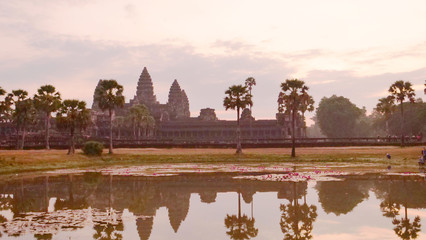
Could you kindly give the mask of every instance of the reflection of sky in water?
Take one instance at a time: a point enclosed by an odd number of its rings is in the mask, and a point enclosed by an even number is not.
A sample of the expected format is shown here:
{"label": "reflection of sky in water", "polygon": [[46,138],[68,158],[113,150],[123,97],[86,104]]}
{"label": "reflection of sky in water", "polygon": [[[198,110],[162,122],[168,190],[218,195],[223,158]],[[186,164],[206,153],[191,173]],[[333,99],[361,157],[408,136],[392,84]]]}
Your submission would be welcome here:
{"label": "reflection of sky in water", "polygon": [[[294,191],[293,187],[297,186],[296,192],[300,192],[297,202],[300,206],[304,203],[303,184],[264,182],[257,185],[260,181],[246,180],[238,180],[230,178],[221,178],[223,185],[210,187],[208,182],[215,183],[216,177],[212,176],[203,178],[198,175],[196,179],[187,175],[183,180],[178,177],[170,177],[169,180],[151,182],[145,178],[136,180],[148,185],[153,184],[154,188],[146,192],[152,191],[159,196],[166,198],[165,202],[156,204],[154,198],[153,227],[148,239],[229,239],[224,219],[229,215],[238,215],[238,198],[237,187],[241,186],[243,192],[249,190],[257,192],[252,195],[253,204],[246,201],[251,199],[245,195],[245,200],[241,194],[241,214],[255,219],[254,227],[258,229],[257,236],[249,239],[283,239],[284,235],[280,226],[281,215],[280,204],[290,205]],[[339,211],[333,205],[323,206],[320,197],[320,191],[331,191],[327,188],[340,185],[327,185],[331,182],[316,183],[312,181],[308,182],[305,196],[307,205],[316,205],[318,215],[313,223],[313,229],[311,233],[314,239],[340,239],[398,239],[393,229],[392,218],[384,218],[380,205],[388,185],[384,180],[379,184],[374,180],[367,180],[351,180],[357,187],[363,190],[360,202],[355,202],[348,208],[336,213],[331,211]],[[125,239],[139,239],[142,225],[138,224],[144,210],[138,209],[139,213],[135,214],[130,210],[133,206],[120,205],[124,210],[115,211],[109,216],[106,211],[91,207],[89,203],[102,204],[109,202],[104,198],[109,196],[109,185],[108,176],[100,176],[98,180],[85,180],[81,177],[75,176],[73,182],[74,195],[75,199],[84,194],[87,199],[89,206],[72,211],[78,216],[86,216],[82,227],[74,230],[66,229],[60,229],[54,232],[53,239],[92,239],[95,233],[94,222],[99,221],[106,222],[114,219],[115,223],[122,221],[124,231],[117,231]],[[66,218],[72,218],[69,210],[64,209],[60,210],[56,209],[57,201],[66,200],[63,193],[55,196],[56,192],[66,191],[69,185],[67,178],[60,178],[50,177],[48,187],[48,197],[47,205],[43,207],[43,201],[32,203],[30,212],[26,212],[27,217],[32,216],[31,222],[37,222],[37,216],[41,215],[48,219],[56,214]],[[0,191],[4,191],[1,196],[13,196],[10,191],[23,191],[26,195],[34,194],[38,196],[45,194],[46,182],[36,178],[26,180],[22,186],[18,180],[2,184]],[[113,177],[111,184],[113,190],[112,199],[112,206],[121,201],[125,202],[135,194],[143,194],[140,188],[136,188],[137,192],[133,192],[120,187],[136,184],[127,177]],[[417,239],[426,239],[425,229],[426,225],[426,200],[414,203],[424,208],[407,208],[408,217],[412,223],[416,215],[420,217],[422,226]],[[0,214],[6,218],[8,222],[2,223],[2,228],[16,221],[17,215],[10,209],[12,205],[17,203],[12,201],[1,210]],[[174,214],[180,216],[180,220],[172,226],[168,207],[173,205],[180,206],[187,206],[181,202],[189,202],[189,209],[187,213],[179,212],[179,208],[174,209]],[[34,232],[28,230],[19,236],[10,236],[2,231],[2,239],[34,239]],[[199,182],[203,183],[202,187],[211,192],[216,192],[216,197],[210,198],[209,203],[201,196]],[[418,177],[412,177],[401,185],[411,189],[412,180],[420,181]],[[397,218],[404,218],[405,212],[402,203]],[[47,213],[33,210],[34,206],[46,209]],[[417,187],[425,187],[425,182],[415,182]],[[15,226],[25,228],[26,221]],[[344,194],[348,192],[344,189],[339,189]],[[182,188],[182,195],[188,194],[188,197],[180,196]],[[402,176],[396,176],[401,182]],[[378,195],[377,191],[382,191],[382,195]],[[96,199],[101,196],[105,199]],[[119,191],[129,191],[124,193]]]}

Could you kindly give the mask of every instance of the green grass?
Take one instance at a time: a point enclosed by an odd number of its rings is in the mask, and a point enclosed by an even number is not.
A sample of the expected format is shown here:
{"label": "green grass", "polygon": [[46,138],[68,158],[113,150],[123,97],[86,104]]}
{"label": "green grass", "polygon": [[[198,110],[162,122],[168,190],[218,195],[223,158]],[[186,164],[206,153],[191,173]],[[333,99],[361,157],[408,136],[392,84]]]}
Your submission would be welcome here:
{"label": "green grass", "polygon": [[[99,168],[111,166],[125,166],[134,165],[172,163],[222,164],[225,163],[244,164],[257,163],[306,163],[307,165],[318,166],[329,164],[336,164],[349,163],[354,166],[358,165],[367,164],[385,165],[389,164],[403,168],[415,169],[417,166],[417,152],[420,152],[421,147],[397,148],[390,149],[372,148],[355,149],[335,148],[307,148],[299,149],[298,157],[292,159],[288,153],[288,149],[255,149],[247,150],[245,154],[239,155],[234,154],[232,149],[213,149],[205,150],[207,153],[202,153],[204,150],[178,149],[155,149],[157,152],[152,152],[142,149],[118,149],[115,154],[110,155],[106,154],[91,157],[84,155],[79,151],[73,155],[66,155],[66,150],[48,150],[0,151],[0,174],[44,171],[60,169],[89,168]],[[387,151],[393,156],[391,162],[384,157]]]}

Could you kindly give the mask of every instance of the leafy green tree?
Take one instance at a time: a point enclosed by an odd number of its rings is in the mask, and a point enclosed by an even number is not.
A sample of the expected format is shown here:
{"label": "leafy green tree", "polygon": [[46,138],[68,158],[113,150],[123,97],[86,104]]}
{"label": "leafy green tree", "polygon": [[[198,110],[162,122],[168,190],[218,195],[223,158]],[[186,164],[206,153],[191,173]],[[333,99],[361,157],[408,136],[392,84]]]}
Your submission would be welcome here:
{"label": "leafy green tree", "polygon": [[418,99],[415,104],[412,104],[407,102],[403,103],[404,115],[404,121],[403,130],[401,131],[402,116],[398,111],[391,114],[389,118],[389,130],[391,134],[396,135],[401,135],[403,131],[407,135],[416,135],[421,133],[426,134],[426,104],[420,99]]}
{"label": "leafy green tree", "polygon": [[69,130],[70,134],[69,141],[69,149],[68,154],[75,154],[75,145],[74,136],[77,129],[83,130],[89,125],[90,121],[90,115],[88,110],[84,101],[74,100],[64,100],[59,109],[56,117],[57,125],[60,129]]}
{"label": "leafy green tree", "polygon": [[384,98],[380,98],[378,103],[377,104],[375,109],[374,110],[382,115],[384,115],[383,116],[385,120],[385,127],[387,135],[389,135],[390,134],[389,129],[389,119],[391,115],[395,110],[395,105],[392,97],[390,96]]}
{"label": "leafy green tree", "polygon": [[287,79],[285,82],[281,83],[281,91],[278,97],[278,112],[284,112],[291,116],[292,122],[292,150],[291,157],[296,157],[295,150],[295,123],[298,112],[303,110],[305,111],[309,109],[313,108],[313,98],[310,102],[310,97],[307,92],[308,88],[303,81],[296,79]]}
{"label": "leafy green tree", "polygon": [[399,80],[390,86],[389,90],[388,90],[391,95],[389,96],[391,97],[395,100],[400,103],[401,117],[402,121],[401,122],[401,146],[404,146],[404,114],[403,103],[405,99],[409,100],[412,104],[416,100],[414,99],[415,93],[411,83],[407,81],[408,82],[405,82],[401,80]]}
{"label": "leafy green tree", "polygon": [[109,114],[110,122],[110,129],[109,150],[109,154],[113,153],[113,114],[115,109],[119,107],[123,107],[125,100],[124,96],[122,95],[123,91],[123,86],[118,84],[116,80],[110,79],[112,80],[101,80],[99,84],[99,88],[96,88],[95,93],[95,97],[94,101],[98,103],[99,108],[103,111],[108,110]]}
{"label": "leafy green tree", "polygon": [[[14,104],[14,109],[12,115],[12,119],[16,126],[17,138],[17,149],[23,149],[24,146],[27,127],[31,124],[34,124],[35,120],[35,110],[32,99],[28,97],[28,92],[24,90],[18,89],[20,90],[13,90],[11,95],[10,93],[7,98]],[[20,134],[22,138],[19,139]],[[22,132],[22,136],[20,133]]]}
{"label": "leafy green tree", "polygon": [[129,113],[127,117],[132,124],[133,128],[133,134],[135,139],[140,137],[141,128],[147,127],[148,125],[153,123],[151,122],[153,119],[150,114],[148,109],[145,105],[141,104],[137,104],[137,105],[132,106],[129,111]]}
{"label": "leafy green tree", "polygon": [[146,117],[143,123],[143,126],[145,130],[145,136],[149,137],[151,133],[150,133],[155,127],[155,121],[154,117],[153,117],[150,115]]}
{"label": "leafy green tree", "polygon": [[226,110],[230,109],[237,110],[237,148],[236,153],[241,155],[242,151],[241,142],[240,117],[240,109],[244,109],[248,106],[252,106],[253,104],[252,100],[252,96],[248,91],[247,87],[246,86],[238,85],[232,85],[229,89],[225,91],[226,96],[224,100],[223,104]]}
{"label": "leafy green tree", "polygon": [[[250,77],[246,79],[245,82],[245,86],[248,88],[249,92],[250,95],[253,96],[251,90],[252,92],[252,87],[255,86],[256,86],[256,80],[252,77]],[[252,105],[250,105],[250,112],[252,112]]]}
{"label": "leafy green tree", "polygon": [[322,98],[316,111],[316,115],[318,122],[319,126],[324,134],[328,137],[334,138],[339,137],[351,137],[356,135],[356,125],[359,118],[362,114],[362,110],[357,107],[346,98],[339,96],[334,95],[328,98]]}
{"label": "leafy green tree", "polygon": [[121,139],[121,129],[127,126],[126,118],[122,116],[116,116],[113,121],[113,124],[114,126],[117,130],[117,138],[120,139]]}
{"label": "leafy green tree", "polygon": [[50,122],[51,114],[59,109],[61,104],[61,100],[60,93],[56,91],[55,87],[51,85],[44,85],[39,88],[37,92],[34,96],[34,102],[35,108],[39,111],[44,113],[45,117],[45,145],[46,149],[50,149],[49,138]]}
{"label": "leafy green tree", "polygon": [[314,109],[314,103],[313,97],[308,94],[307,91],[309,89],[306,85],[302,90],[302,95],[301,100],[300,111],[302,112],[303,126],[303,137],[307,137],[306,130],[307,126],[306,125],[305,115],[304,115],[306,111],[312,112]]}
{"label": "leafy green tree", "polygon": [[4,99],[0,101],[0,122],[9,122],[11,119],[11,108],[12,102],[11,95],[7,95],[5,94],[7,93],[4,89],[0,87],[0,96],[2,96],[6,95]]}

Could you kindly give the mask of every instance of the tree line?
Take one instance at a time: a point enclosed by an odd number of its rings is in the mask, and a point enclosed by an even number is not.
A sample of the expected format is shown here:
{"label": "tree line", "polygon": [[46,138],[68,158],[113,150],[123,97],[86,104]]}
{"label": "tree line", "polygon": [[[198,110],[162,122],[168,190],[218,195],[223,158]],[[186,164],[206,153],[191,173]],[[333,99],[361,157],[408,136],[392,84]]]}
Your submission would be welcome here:
{"label": "tree line", "polygon": [[421,98],[415,98],[415,94],[411,83],[400,80],[395,82],[390,86],[388,91],[389,95],[379,99],[377,104],[372,113],[368,116],[365,108],[359,108],[348,99],[342,96],[337,96],[325,97],[321,99],[314,118],[316,124],[309,129],[317,136],[320,136],[318,130],[327,137],[335,138],[344,137],[375,137],[380,136],[388,138],[392,137],[394,138],[398,136],[401,140],[401,145],[403,145],[406,138],[414,135],[421,139],[423,134],[426,130],[426,105]]}
{"label": "tree line", "polygon": [[[404,146],[405,134],[417,134],[421,135],[426,129],[426,105],[420,98],[416,100],[414,90],[411,83],[400,80],[392,84],[389,88],[389,96],[380,99],[373,113],[367,117],[365,106],[361,109],[344,97],[334,95],[328,98],[326,97],[322,98],[316,111],[316,115],[314,119],[316,123],[312,128],[325,135],[330,138],[349,137],[366,137],[376,133],[382,133],[383,122],[385,126],[387,136],[393,134],[401,136],[401,146]],[[295,123],[298,118],[302,120],[302,137],[307,137],[307,131],[305,117],[305,111],[314,111],[314,99],[308,92],[309,88],[304,81],[297,79],[288,79],[280,85],[281,89],[279,93],[277,101],[278,105],[278,112],[284,113],[290,117],[291,121],[291,128],[292,148],[291,157],[295,157]],[[230,109],[237,110],[237,137],[236,154],[242,153],[240,123],[240,110],[249,106],[251,111],[253,104],[251,91],[256,82],[252,76],[245,80],[245,85],[233,85],[226,90],[223,104],[226,110]],[[396,112],[399,107],[399,113]]]}
{"label": "tree line", "polygon": [[[401,145],[404,145],[405,134],[420,133],[425,132],[426,104],[420,99],[415,100],[415,94],[411,83],[400,80],[391,85],[388,91],[390,96],[380,99],[372,115],[367,116],[365,108],[361,109],[357,107],[346,98],[334,95],[328,98],[322,98],[316,111],[315,121],[322,133],[329,137],[346,137],[367,136],[384,130],[387,135],[396,134],[401,135]],[[91,117],[84,101],[73,99],[62,100],[59,92],[51,85],[45,85],[40,87],[35,95],[31,98],[26,90],[18,89],[8,93],[0,87],[0,96],[5,96],[0,103],[0,122],[11,123],[15,125],[17,140],[17,149],[23,149],[27,128],[35,123],[39,115],[44,119],[45,139],[45,147],[49,150],[50,122],[52,114],[56,113],[55,121],[58,129],[69,131],[69,149],[68,154],[73,154],[75,150],[74,137],[76,131],[84,131],[91,123]],[[113,117],[116,110],[124,107],[125,99],[123,95],[123,86],[112,80],[101,80],[95,91],[94,101],[102,111],[107,112],[109,116],[109,154],[113,153],[113,127],[119,128],[129,124],[133,127],[133,134],[136,139],[141,135],[141,130],[154,125],[155,121],[145,105],[135,105],[131,107],[127,116]],[[308,92],[309,88],[304,81],[297,79],[288,79],[280,85],[280,91],[277,99],[278,107],[278,112],[288,115],[291,119],[292,157],[295,157],[295,124],[298,119],[302,119],[302,136],[307,137],[306,131],[305,111],[314,111],[314,99]],[[251,91],[256,82],[253,77],[248,77],[244,84],[233,85],[226,90],[223,104],[226,110],[232,109],[237,111],[236,146],[236,154],[242,154],[240,122],[240,111],[248,107],[252,108],[253,104]]]}
{"label": "tree line", "polygon": [[[34,96],[30,97],[27,91],[21,89],[13,90],[9,93],[0,87],[0,96],[4,96],[0,102],[0,123],[6,123],[13,124],[16,134],[17,140],[16,149],[23,149],[28,128],[37,124],[40,120],[44,121],[45,139],[45,148],[50,149],[50,126],[52,115],[56,113],[55,122],[58,129],[69,133],[69,147],[68,154],[74,154],[75,150],[75,133],[84,131],[92,122],[90,112],[86,106],[86,102],[75,99],[68,99],[62,100],[61,95],[53,85],[44,85],[39,88]],[[101,80],[99,86],[95,92],[95,101],[101,110],[108,113],[109,117],[109,153],[113,153],[113,127],[117,127],[119,132],[121,127],[132,125],[135,139],[141,135],[140,130],[154,125],[155,122],[148,109],[145,105],[139,104],[132,106],[126,116],[113,117],[116,110],[123,107],[125,100],[123,94],[123,87],[117,81],[113,80]]]}
{"label": "tree line", "polygon": [[[278,111],[281,113],[285,113],[291,117],[291,123],[292,151],[291,156],[295,158],[295,122],[300,112],[303,118],[303,125],[306,126],[304,115],[306,111],[313,111],[314,109],[313,105],[315,100],[308,94],[309,87],[305,85],[304,81],[296,79],[287,79],[285,82],[281,83],[281,90],[278,97]],[[250,77],[245,80],[245,85],[233,85],[225,91],[226,96],[224,99],[223,104],[226,110],[230,109],[237,110],[237,128],[236,132],[237,138],[236,154],[242,154],[240,123],[240,109],[243,109],[249,106],[251,111],[253,104],[251,91],[253,86],[257,85],[254,77]]]}

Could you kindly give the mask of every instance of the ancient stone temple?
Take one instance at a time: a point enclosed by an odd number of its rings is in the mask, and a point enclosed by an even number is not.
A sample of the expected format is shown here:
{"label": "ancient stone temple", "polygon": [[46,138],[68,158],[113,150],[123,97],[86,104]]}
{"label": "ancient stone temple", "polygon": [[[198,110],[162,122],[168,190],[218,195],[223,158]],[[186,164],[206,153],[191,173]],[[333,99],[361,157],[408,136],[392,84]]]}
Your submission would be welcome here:
{"label": "ancient stone temple", "polygon": [[179,84],[176,79],[175,79],[171,87],[169,92],[167,105],[169,111],[169,115],[172,119],[176,118],[180,119],[185,118],[189,118],[190,116],[189,106],[189,102],[186,94],[184,90],[181,90]]}
{"label": "ancient stone temple", "polygon": [[132,100],[131,99],[130,104],[144,104],[147,106],[151,106],[160,104],[156,101],[156,97],[154,93],[153,85],[151,77],[146,68],[145,66],[139,78],[136,94]]}
{"label": "ancient stone temple", "polygon": [[[140,75],[136,90],[136,94],[124,108],[115,112],[117,116],[128,114],[130,108],[137,104],[143,104],[148,108],[150,113],[155,118],[155,124],[154,128],[150,130],[150,134],[146,134],[141,138],[168,142],[195,143],[199,142],[220,143],[235,141],[237,121],[219,120],[215,113],[215,109],[209,108],[201,109],[199,117],[190,117],[189,100],[185,92],[181,87],[176,79],[172,82],[168,96],[168,100],[166,104],[162,104],[158,102],[154,93],[154,87],[152,79],[146,67],[145,67]],[[250,109],[243,109],[241,116],[241,126],[242,140],[251,142],[266,141],[270,141],[276,139],[288,138],[292,135],[288,116],[278,113],[276,119],[264,120],[256,120],[252,115]],[[92,131],[92,135],[99,137],[104,137],[108,136],[108,125],[104,116],[106,114],[99,111],[95,102],[92,108],[92,115],[94,119],[96,131]],[[117,126],[115,130],[120,133],[118,136],[123,139],[132,139],[133,135],[130,126]],[[300,118],[296,123],[296,136],[300,136],[302,123]],[[220,97],[217,101],[221,101]]]}

